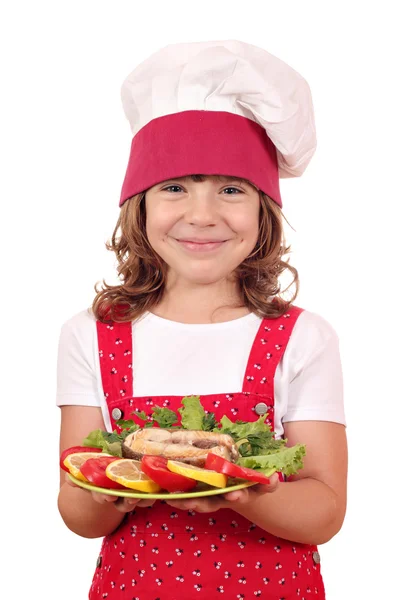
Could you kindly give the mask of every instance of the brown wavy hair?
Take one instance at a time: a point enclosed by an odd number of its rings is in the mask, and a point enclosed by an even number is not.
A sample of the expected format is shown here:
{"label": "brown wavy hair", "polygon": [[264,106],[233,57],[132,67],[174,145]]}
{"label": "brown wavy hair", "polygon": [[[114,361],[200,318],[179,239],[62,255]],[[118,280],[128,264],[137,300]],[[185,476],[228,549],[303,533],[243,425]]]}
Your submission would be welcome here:
{"label": "brown wavy hair", "polygon": [[[106,248],[116,254],[118,266],[117,272],[121,283],[117,285],[109,285],[103,280],[101,288],[98,282],[95,287],[96,295],[92,307],[94,315],[99,321],[133,321],[152,309],[161,301],[165,288],[167,265],[153,249],[148,240],[146,230],[145,191],[131,198],[122,205],[119,217],[110,241],[106,242]],[[277,318],[286,312],[293,303],[298,294],[299,286],[299,279],[297,270],[282,258],[290,252],[290,246],[286,246],[283,225],[284,216],[279,206],[265,194],[258,190],[260,199],[259,236],[253,251],[236,270],[239,286],[241,306],[245,306],[252,312],[262,317]],[[290,271],[292,280],[282,291],[279,277],[286,271]],[[192,175],[191,179],[200,183],[208,176],[200,175]],[[290,297],[285,299],[285,294],[293,286]],[[241,179],[246,183],[252,185],[248,180]]]}

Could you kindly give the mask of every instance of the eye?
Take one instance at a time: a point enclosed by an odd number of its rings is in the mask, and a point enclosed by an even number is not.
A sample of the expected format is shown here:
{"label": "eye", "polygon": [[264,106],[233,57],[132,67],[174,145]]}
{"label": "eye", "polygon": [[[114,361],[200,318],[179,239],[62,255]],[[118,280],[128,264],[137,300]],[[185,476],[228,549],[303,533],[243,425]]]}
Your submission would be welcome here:
{"label": "eye", "polygon": [[[228,189],[229,191],[230,192],[225,195],[235,195],[243,193],[243,191],[237,188],[233,187],[228,187],[223,190],[225,193]],[[234,193],[229,193],[232,192]]]}
{"label": "eye", "polygon": [[172,193],[178,193],[182,191],[183,191],[181,187],[177,185],[171,185],[161,190],[164,191],[169,191]]}

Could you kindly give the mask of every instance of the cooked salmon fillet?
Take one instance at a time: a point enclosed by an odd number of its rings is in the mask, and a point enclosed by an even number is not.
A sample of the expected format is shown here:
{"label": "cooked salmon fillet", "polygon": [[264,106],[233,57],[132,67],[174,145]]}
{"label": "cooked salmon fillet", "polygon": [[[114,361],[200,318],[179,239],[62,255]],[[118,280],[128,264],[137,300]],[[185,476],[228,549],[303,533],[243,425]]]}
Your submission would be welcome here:
{"label": "cooked salmon fillet", "polygon": [[237,460],[238,453],[232,437],[228,435],[211,432],[195,431],[180,429],[165,429],[155,428],[138,429],[127,437],[122,448],[123,455],[129,458],[139,459],[144,455],[159,455],[172,460],[176,460],[197,466],[204,466],[207,455],[210,451],[231,461]]}

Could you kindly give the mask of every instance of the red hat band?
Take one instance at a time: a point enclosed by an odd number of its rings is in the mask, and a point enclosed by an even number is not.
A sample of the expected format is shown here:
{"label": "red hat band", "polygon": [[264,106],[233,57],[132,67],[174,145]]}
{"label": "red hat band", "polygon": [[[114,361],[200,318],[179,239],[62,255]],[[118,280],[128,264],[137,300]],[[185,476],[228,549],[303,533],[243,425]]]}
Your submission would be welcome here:
{"label": "red hat band", "polygon": [[120,198],[120,207],[129,198],[163,181],[195,174],[231,176],[246,179],[272,198],[278,205],[282,206],[279,184],[279,175],[276,148],[262,127],[257,123],[245,117],[227,112],[195,110],[176,113],[156,118],[143,127],[132,140],[130,156]]}

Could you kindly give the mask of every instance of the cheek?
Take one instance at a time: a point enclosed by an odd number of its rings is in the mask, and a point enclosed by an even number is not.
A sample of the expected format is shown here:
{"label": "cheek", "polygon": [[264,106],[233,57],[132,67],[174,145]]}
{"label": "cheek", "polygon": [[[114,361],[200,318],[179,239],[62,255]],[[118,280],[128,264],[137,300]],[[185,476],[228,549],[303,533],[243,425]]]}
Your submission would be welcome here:
{"label": "cheek", "polygon": [[259,210],[256,209],[252,210],[244,210],[231,217],[230,225],[233,230],[237,232],[238,236],[246,242],[255,244],[258,238],[259,224]]}
{"label": "cheek", "polygon": [[153,239],[156,242],[162,241],[166,236],[172,227],[174,223],[173,215],[172,215],[167,211],[159,209],[153,207],[147,212],[146,219],[146,229],[148,238],[151,243]]}

